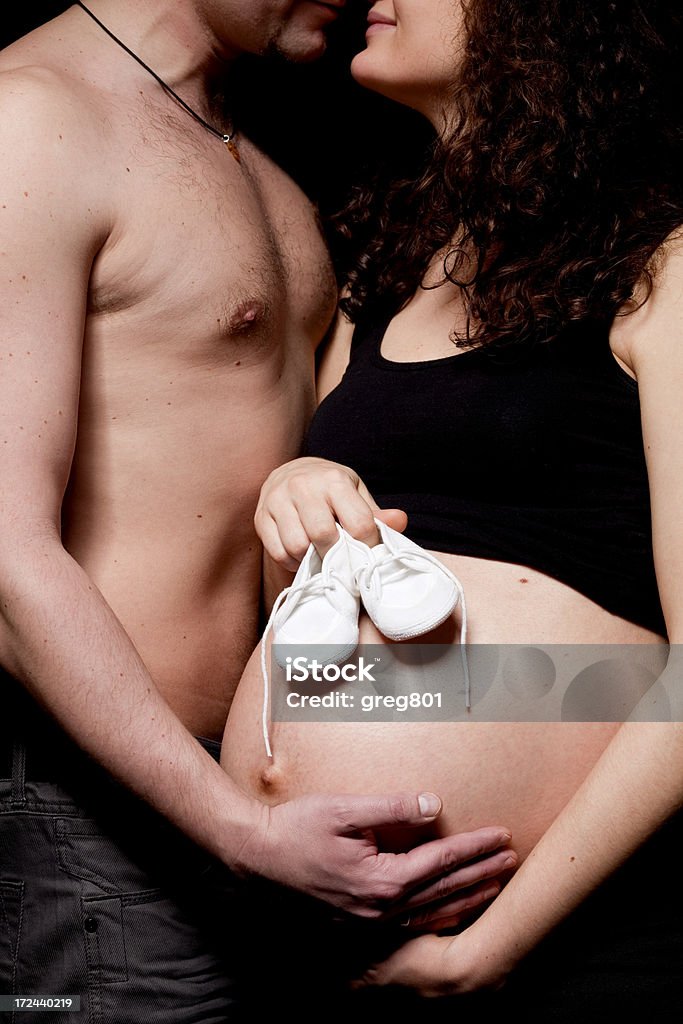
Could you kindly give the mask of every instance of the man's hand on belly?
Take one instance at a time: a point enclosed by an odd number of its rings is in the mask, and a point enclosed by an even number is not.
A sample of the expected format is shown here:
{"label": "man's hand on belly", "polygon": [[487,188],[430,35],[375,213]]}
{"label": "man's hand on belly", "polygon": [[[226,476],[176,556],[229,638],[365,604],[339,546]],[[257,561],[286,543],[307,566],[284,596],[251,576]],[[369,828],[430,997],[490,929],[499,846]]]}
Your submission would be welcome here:
{"label": "man's hand on belly", "polygon": [[499,884],[489,881],[513,867],[517,858],[507,846],[511,835],[498,826],[432,840],[403,853],[380,852],[374,830],[432,824],[441,812],[440,800],[432,794],[400,795],[381,797],[332,796],[307,796],[264,809],[263,824],[241,852],[240,861],[245,869],[321,899],[344,911],[366,918],[403,917],[403,923],[419,924],[422,929],[437,921],[441,928],[456,922],[467,912],[494,896]]}

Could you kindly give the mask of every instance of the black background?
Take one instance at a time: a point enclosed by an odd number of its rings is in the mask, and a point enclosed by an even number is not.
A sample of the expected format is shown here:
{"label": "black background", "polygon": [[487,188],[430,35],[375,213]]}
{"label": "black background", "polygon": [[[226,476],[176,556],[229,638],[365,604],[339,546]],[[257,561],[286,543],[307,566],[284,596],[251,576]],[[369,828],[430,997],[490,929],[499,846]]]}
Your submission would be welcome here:
{"label": "black background", "polygon": [[[324,215],[342,205],[351,185],[365,177],[378,166],[397,174],[410,170],[430,137],[427,125],[416,115],[358,87],[347,72],[352,55],[362,47],[368,4],[361,0],[350,0],[338,23],[330,30],[328,52],[314,64],[298,66],[248,59],[240,64],[237,80],[241,106],[240,127],[277,160],[320,206]],[[0,29],[0,45],[5,45],[71,6],[61,0],[40,0],[3,14]]]}

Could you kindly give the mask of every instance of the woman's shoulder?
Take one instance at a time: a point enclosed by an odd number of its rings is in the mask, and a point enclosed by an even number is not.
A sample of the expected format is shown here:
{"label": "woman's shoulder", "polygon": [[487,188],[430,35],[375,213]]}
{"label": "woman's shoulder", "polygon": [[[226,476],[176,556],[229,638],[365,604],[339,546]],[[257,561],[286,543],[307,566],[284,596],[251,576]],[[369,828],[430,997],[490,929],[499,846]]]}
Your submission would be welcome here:
{"label": "woman's shoulder", "polygon": [[644,280],[636,289],[633,296],[616,316],[610,331],[610,346],[614,355],[639,378],[647,366],[655,362],[661,367],[676,365],[683,367],[683,224],[667,237],[652,257],[649,266],[651,286]]}
{"label": "woman's shoulder", "polygon": [[390,318],[390,314],[375,309],[362,311],[351,320],[344,310],[343,305],[344,291],[342,291],[337,315],[320,355],[317,373],[317,382],[318,402],[322,401],[340,382],[350,362],[357,357],[360,350],[367,352],[366,342],[372,346],[383,333]]}

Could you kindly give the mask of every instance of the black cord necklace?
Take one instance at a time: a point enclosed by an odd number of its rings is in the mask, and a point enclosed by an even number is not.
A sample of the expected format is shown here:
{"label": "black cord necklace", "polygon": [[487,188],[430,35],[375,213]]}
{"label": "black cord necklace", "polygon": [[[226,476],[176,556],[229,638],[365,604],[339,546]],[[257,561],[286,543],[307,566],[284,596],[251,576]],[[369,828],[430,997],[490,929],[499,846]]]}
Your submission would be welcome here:
{"label": "black cord necklace", "polygon": [[221,131],[210,124],[194,110],[135,53],[125,44],[104,24],[80,0],[76,0],[78,6],[115,42],[131,57],[149,73],[178,104],[208,131],[223,142],[234,159],[239,163],[240,155],[235,140],[236,132],[226,133]]}

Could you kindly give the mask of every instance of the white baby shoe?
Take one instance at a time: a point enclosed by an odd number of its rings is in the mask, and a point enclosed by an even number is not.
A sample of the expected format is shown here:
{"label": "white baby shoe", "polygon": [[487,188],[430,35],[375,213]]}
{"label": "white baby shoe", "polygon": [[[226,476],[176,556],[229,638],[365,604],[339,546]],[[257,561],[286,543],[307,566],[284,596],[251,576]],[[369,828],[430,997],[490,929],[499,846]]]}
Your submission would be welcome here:
{"label": "white baby shoe", "polygon": [[311,647],[322,648],[315,655],[320,662],[333,664],[343,661],[351,655],[358,645],[359,594],[348,552],[348,535],[338,526],[339,534],[338,540],[322,559],[313,545],[309,546],[291,585],[279,595],[271,616],[273,636],[274,655],[278,663],[284,668],[286,657],[293,656],[293,651],[285,649],[304,647],[302,653],[312,656]]}
{"label": "white baby shoe", "polygon": [[461,582],[434,556],[404,536],[376,519],[382,543],[372,548],[347,535],[347,542],[362,602],[370,618],[381,633],[391,640],[406,640],[428,633],[444,622],[464,597]]}
{"label": "white baby shoe", "polygon": [[267,755],[272,758],[268,730],[269,678],[267,662],[267,637],[273,631],[272,653],[278,664],[285,669],[288,659],[301,655],[324,664],[334,664],[344,662],[356,649],[359,639],[358,619],[360,606],[358,588],[349,554],[347,535],[338,524],[339,539],[322,559],[313,545],[309,546],[291,585],[281,592],[275,602],[261,640],[261,670],[263,682],[262,728]]}
{"label": "white baby shoe", "polygon": [[459,579],[436,557],[398,532],[376,519],[382,542],[371,548],[347,535],[347,543],[362,603],[377,629],[387,638],[398,641],[411,639],[432,631],[446,620],[460,603],[461,615],[459,638],[465,689],[465,707],[471,709],[471,684],[467,655],[467,617],[464,589]]}

